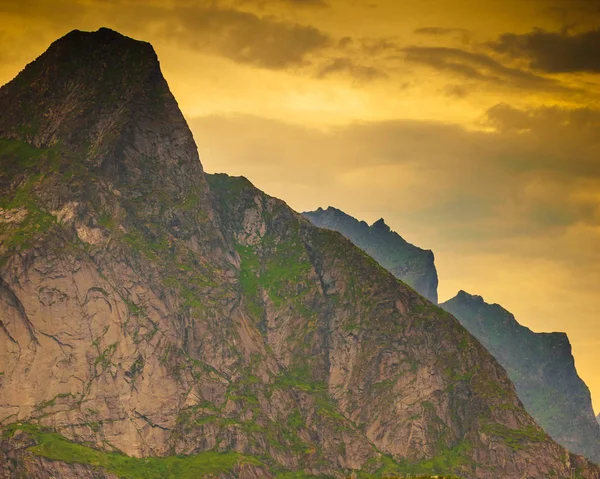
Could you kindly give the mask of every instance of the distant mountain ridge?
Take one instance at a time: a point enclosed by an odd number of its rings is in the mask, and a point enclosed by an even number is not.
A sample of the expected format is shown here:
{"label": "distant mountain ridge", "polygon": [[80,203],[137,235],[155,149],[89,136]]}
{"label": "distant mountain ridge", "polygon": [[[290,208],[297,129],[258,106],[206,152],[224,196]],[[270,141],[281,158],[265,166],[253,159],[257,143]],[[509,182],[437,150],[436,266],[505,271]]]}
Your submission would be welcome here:
{"label": "distant mountain ridge", "polygon": [[439,305],[456,317],[494,356],[507,371],[516,388],[518,394],[525,407],[550,436],[572,451],[600,463],[600,428],[593,411],[589,389],[577,373],[568,336],[564,333],[537,333],[519,324],[511,313],[497,304],[488,304],[479,296],[460,291],[457,296]]}
{"label": "distant mountain ridge", "polygon": [[434,262],[433,251],[420,248],[408,242],[390,228],[382,218],[375,222],[370,227],[366,222],[358,220],[340,210],[330,206],[326,210],[319,208],[314,211],[302,213],[316,226],[337,231],[342,234],[385,267],[393,274],[432,302],[437,304],[438,300],[437,290],[438,278]]}
{"label": "distant mountain ridge", "polygon": [[[485,346],[507,371],[516,388],[517,393],[527,410],[554,439],[572,451],[600,463],[600,416],[594,417],[589,390],[577,374],[568,337],[563,333],[536,333],[521,325],[515,320],[514,316],[499,305],[489,305],[480,297],[461,291],[456,297],[440,305],[456,317],[466,329]],[[334,207],[304,213],[315,225],[340,232],[375,259],[396,276],[430,299],[437,298],[437,274],[435,269],[433,253],[408,243],[396,233],[392,232],[382,218],[371,226]]]}

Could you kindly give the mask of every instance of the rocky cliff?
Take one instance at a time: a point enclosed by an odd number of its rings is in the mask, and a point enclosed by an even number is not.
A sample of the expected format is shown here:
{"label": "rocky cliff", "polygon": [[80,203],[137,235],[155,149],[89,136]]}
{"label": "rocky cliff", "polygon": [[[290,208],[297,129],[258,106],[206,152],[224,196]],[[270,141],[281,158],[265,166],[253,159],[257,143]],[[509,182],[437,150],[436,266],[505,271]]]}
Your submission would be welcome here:
{"label": "rocky cliff", "polygon": [[587,387],[577,374],[568,337],[563,333],[536,333],[518,323],[512,314],[497,304],[488,304],[479,296],[473,296],[461,290],[457,296],[440,305],[454,315],[494,356],[505,369],[515,385],[517,393],[527,410],[550,436],[570,450],[600,462],[600,429],[593,412],[590,393]]}
{"label": "rocky cliff", "polygon": [[167,86],[151,46],[103,29],[92,33],[70,32],[0,90],[0,426],[0,477],[127,478],[207,477],[234,478],[309,477],[343,477],[357,470],[363,478],[404,474],[453,472],[465,478],[527,478],[568,477],[573,467],[579,477],[600,478],[599,468],[555,444],[524,410],[505,371],[456,319],[415,293],[338,233],[320,229],[276,199],[262,193],[243,178],[204,174],[189,130]]}
{"label": "rocky cliff", "polygon": [[438,278],[434,262],[434,256],[432,250],[424,250],[407,242],[395,232],[381,219],[369,226],[366,222],[360,221],[333,207],[329,207],[325,210],[321,208],[314,211],[302,213],[316,226],[337,231],[343,235],[376,260],[396,277],[406,283],[429,300],[436,304],[438,300],[437,292]]}

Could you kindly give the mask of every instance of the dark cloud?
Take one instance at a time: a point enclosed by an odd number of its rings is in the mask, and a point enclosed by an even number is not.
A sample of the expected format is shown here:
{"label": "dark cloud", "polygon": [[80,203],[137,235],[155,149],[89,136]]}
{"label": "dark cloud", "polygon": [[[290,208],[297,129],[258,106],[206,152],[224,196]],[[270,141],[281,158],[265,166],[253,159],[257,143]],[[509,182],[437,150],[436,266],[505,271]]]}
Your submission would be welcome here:
{"label": "dark cloud", "polygon": [[330,5],[329,3],[324,0],[279,0],[282,1],[288,4],[295,6],[299,6],[322,7],[329,7]]}
{"label": "dark cloud", "polygon": [[244,4],[256,5],[260,8],[266,8],[275,3],[279,3],[285,5],[293,7],[300,7],[323,8],[327,8],[331,6],[330,1],[322,0],[238,0],[235,3],[243,5]]}
{"label": "dark cloud", "polygon": [[[101,8],[91,17],[85,3],[59,0],[53,3],[42,0],[33,0],[29,2],[20,2],[16,0],[1,0],[0,13],[19,14],[44,22],[48,22],[62,34],[73,28],[88,29],[90,24],[96,26],[108,26],[138,38],[165,40],[196,50],[225,57],[237,62],[270,69],[283,69],[309,63],[308,56],[334,44],[329,34],[313,26],[280,19],[272,14],[259,14],[243,9],[242,4],[247,1],[195,0],[174,0],[168,3],[150,2],[143,0],[104,0]],[[294,5],[316,5],[323,2],[312,0],[281,0]],[[26,40],[30,43],[36,35],[29,35]]]}
{"label": "dark cloud", "polygon": [[[196,49],[214,53],[231,59],[237,62],[252,64],[263,68],[280,69],[303,64],[307,61],[307,55],[328,47],[332,41],[329,35],[313,26],[281,21],[273,18],[239,10],[215,7],[194,7],[181,7],[174,10],[175,18],[165,22],[164,34],[169,37]],[[176,21],[177,25],[172,25],[172,20]]]}
{"label": "dark cloud", "polygon": [[382,53],[398,52],[400,48],[396,42],[392,39],[386,38],[363,38],[357,41],[360,46],[361,52],[370,56],[384,54]]}
{"label": "dark cloud", "polygon": [[527,59],[531,68],[551,73],[578,72],[600,72],[600,29],[591,30],[572,34],[565,32],[551,32],[540,29],[524,34],[507,33],[503,35],[496,41],[490,44],[495,51],[505,54],[513,58]]}
{"label": "dark cloud", "polygon": [[453,28],[431,27],[425,27],[414,30],[414,33],[424,35],[428,35],[439,36],[453,34],[465,34],[470,35],[471,31],[466,29],[460,28]]}
{"label": "dark cloud", "polygon": [[458,37],[462,44],[469,44],[474,33],[470,30],[462,28],[453,28],[431,27],[425,27],[414,30],[414,34],[438,37]]}
{"label": "dark cloud", "polygon": [[422,64],[439,70],[448,71],[468,79],[476,80],[517,87],[536,89],[540,88],[551,89],[561,88],[559,84],[553,80],[516,68],[507,67],[491,57],[481,53],[474,53],[459,49],[446,47],[423,47],[413,46],[402,49],[406,56],[406,61]]}
{"label": "dark cloud", "polygon": [[350,58],[340,57],[331,60],[320,68],[317,73],[317,78],[325,78],[334,74],[345,74],[360,82],[366,82],[382,78],[386,78],[389,76],[386,73],[374,67],[358,64]]}
{"label": "dark cloud", "polygon": [[489,109],[481,123],[491,127],[509,143],[520,146],[521,155],[505,156],[505,165],[517,171],[545,170],[561,174],[565,179],[576,177],[580,179],[593,178],[600,180],[600,135],[600,110],[588,108],[566,109],[558,107],[543,107],[525,110],[516,109],[506,104],[499,104]]}
{"label": "dark cloud", "polygon": [[473,85],[448,85],[443,89],[443,93],[447,96],[461,99],[465,98],[473,92]]}

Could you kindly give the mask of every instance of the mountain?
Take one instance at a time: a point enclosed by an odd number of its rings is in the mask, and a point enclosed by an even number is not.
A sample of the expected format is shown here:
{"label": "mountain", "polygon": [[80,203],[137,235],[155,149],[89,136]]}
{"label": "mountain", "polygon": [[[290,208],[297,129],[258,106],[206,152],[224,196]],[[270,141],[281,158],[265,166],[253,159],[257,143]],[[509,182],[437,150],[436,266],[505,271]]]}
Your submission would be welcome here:
{"label": "mountain", "polygon": [[[565,334],[560,333],[546,334],[533,332],[519,324],[510,313],[497,305],[487,305],[479,296],[472,296],[462,291],[456,297],[441,306],[455,316],[467,330],[484,345],[507,371],[510,378],[514,383],[519,397],[535,420],[558,442],[572,451],[600,462],[600,428],[594,418],[589,390],[576,371],[569,341]],[[380,220],[370,226],[330,206],[326,211],[321,208],[313,212],[304,213],[315,225],[338,231],[374,258],[398,278],[406,282],[429,299],[437,298],[437,278],[432,253],[409,244]]]}
{"label": "mountain", "polygon": [[406,283],[429,300],[436,304],[438,300],[437,292],[438,280],[437,273],[434,263],[434,256],[431,250],[424,250],[409,243],[395,232],[381,219],[369,226],[366,222],[360,221],[333,207],[329,207],[325,210],[319,207],[316,211],[302,213],[316,226],[337,231],[343,235],[376,260],[395,276]]}
{"label": "mountain", "polygon": [[492,354],[505,369],[515,386],[518,395],[527,410],[551,437],[570,450],[596,461],[600,461],[600,429],[593,412],[590,393],[587,387],[577,374],[568,337],[563,333],[536,333],[518,323],[512,314],[497,304],[488,304],[479,296],[474,296],[462,291],[456,296],[440,306],[454,315]]}
{"label": "mountain", "polygon": [[456,319],[415,293],[339,233],[318,228],[281,201],[264,194],[243,178],[204,174],[191,133],[161,73],[153,47],[105,29],[90,33],[75,31],[60,39],[0,91],[0,411],[0,478],[196,478],[377,477],[423,473],[453,473],[464,478],[568,477],[574,468],[579,477],[600,478],[600,468],[554,443],[524,410],[503,368]]}

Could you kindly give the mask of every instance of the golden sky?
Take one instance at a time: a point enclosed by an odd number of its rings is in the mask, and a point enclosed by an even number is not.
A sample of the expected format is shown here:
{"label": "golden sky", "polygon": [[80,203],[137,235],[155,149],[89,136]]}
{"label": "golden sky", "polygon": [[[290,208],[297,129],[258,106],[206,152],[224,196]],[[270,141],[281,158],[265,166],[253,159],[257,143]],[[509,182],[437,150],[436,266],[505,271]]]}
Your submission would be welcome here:
{"label": "golden sky", "polygon": [[578,369],[600,408],[600,248],[600,0],[241,0],[0,0],[0,84],[7,82],[57,38],[73,29],[92,30],[105,26],[154,44],[166,77],[194,133],[206,171],[244,175],[268,193],[286,200],[298,212],[332,205],[370,223],[381,217],[407,240],[434,251],[440,278],[440,300],[446,300],[462,289],[504,306],[533,331],[566,331],[571,339]]}

